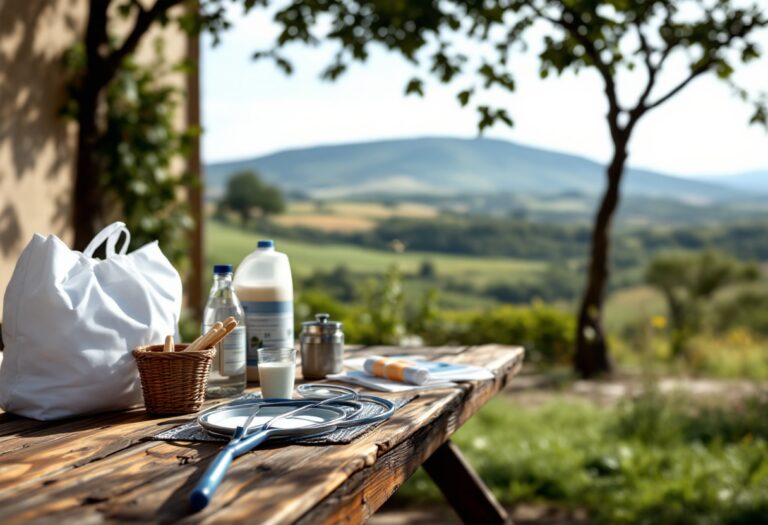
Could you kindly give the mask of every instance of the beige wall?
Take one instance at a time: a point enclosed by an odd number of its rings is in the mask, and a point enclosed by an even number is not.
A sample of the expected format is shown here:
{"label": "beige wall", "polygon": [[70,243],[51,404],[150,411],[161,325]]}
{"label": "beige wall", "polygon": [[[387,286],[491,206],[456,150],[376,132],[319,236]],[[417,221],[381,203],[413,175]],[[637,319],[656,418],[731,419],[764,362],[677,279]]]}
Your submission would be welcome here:
{"label": "beige wall", "polygon": [[[87,0],[0,0],[0,295],[4,292],[20,252],[35,232],[43,234],[54,233],[68,243],[73,239],[70,222],[76,124],[62,120],[58,113],[65,99],[66,76],[62,64],[62,53],[81,37],[87,14]],[[175,60],[188,56],[188,42],[184,35],[167,29],[164,34],[166,59]],[[139,51],[140,57],[154,57],[150,43],[156,36],[148,35]],[[179,74],[172,82],[186,88],[187,78]],[[179,125],[186,124],[186,110],[179,114]]]}

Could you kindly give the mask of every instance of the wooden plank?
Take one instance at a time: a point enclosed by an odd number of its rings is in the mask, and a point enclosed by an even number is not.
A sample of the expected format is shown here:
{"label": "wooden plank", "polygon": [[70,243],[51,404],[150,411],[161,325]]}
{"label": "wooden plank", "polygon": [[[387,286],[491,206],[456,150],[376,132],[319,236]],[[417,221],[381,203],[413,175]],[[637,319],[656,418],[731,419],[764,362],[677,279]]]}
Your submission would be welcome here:
{"label": "wooden plank", "polygon": [[[191,264],[184,287],[186,304],[186,308],[192,311],[194,319],[198,322],[202,321],[205,300],[203,286],[203,278],[210,270],[204,267],[204,237],[205,227],[203,166],[202,168],[200,134],[193,133],[186,139],[188,144],[186,169],[195,182],[187,185],[187,193],[186,198],[193,221],[193,226],[189,233],[190,240]],[[201,122],[200,99],[200,40],[197,34],[190,33],[186,34],[187,54],[186,59],[191,66],[186,71],[186,94],[185,98],[187,127],[199,126]],[[196,14],[200,8],[198,1],[187,4],[186,9],[190,14]]]}
{"label": "wooden plank", "polygon": [[516,374],[522,365],[522,350],[506,366],[499,370],[495,382],[468,383],[461,386],[463,393],[452,401],[456,404],[443,412],[440,417],[385,453],[374,463],[355,473],[340,487],[297,521],[298,524],[355,524],[364,522],[393,494],[432,453],[436,450],[470,417]]}
{"label": "wooden plank", "polygon": [[356,348],[348,353],[354,353],[355,357],[374,355],[380,355],[384,356],[410,354],[417,355],[424,355],[430,358],[452,357],[461,354],[471,347],[461,346],[423,347],[407,347],[385,346],[368,346]]}
{"label": "wooden plank", "polygon": [[[314,514],[313,508],[332,508],[330,501],[344,489],[349,494],[362,473],[369,472],[384,457],[390,458],[387,468],[410,475],[409,468],[399,464],[411,453],[400,445],[413,440],[413,436],[432,428],[445,438],[416,439],[429,445],[416,456],[422,461],[507,381],[511,371],[522,358],[522,351],[508,348],[492,350],[483,347],[477,350],[476,364],[501,363],[497,380],[463,385],[459,388],[427,392],[398,411],[394,418],[350,445],[314,447],[291,446],[262,449],[246,455],[236,461],[211,506],[201,513],[191,515],[186,505],[187,494],[221,445],[206,443],[142,443],[141,437],[158,431],[158,424],[168,426],[174,418],[127,422],[104,428],[80,428],[69,435],[60,435],[51,441],[34,441],[44,436],[28,436],[28,457],[21,449],[9,452],[10,464],[30,465],[17,479],[20,483],[0,493],[0,522],[102,522],[127,521],[208,523],[213,522],[244,521],[258,523],[289,523]],[[375,504],[369,504],[372,513],[391,493],[392,489],[382,489],[385,478],[366,489]],[[79,457],[75,446],[79,440],[83,449]],[[46,446],[55,447],[55,453],[45,454]],[[465,352],[458,352],[450,359],[457,359]]]}
{"label": "wooden plank", "polygon": [[[221,520],[238,522],[252,519],[254,523],[292,523],[299,517],[308,512],[320,501],[346,482],[353,474],[375,464],[381,455],[394,448],[421,428],[427,426],[455,403],[456,392],[443,392],[426,395],[408,404],[389,421],[371,434],[348,446],[339,446],[329,450],[317,449],[318,454],[301,467],[295,468],[289,466],[272,477],[258,480],[250,479],[248,486],[241,486],[237,493],[238,497],[237,505],[227,505],[204,518],[203,523],[216,523]],[[290,494],[303,493],[303,498],[292,498]]]}
{"label": "wooden plank", "polygon": [[446,441],[424,462],[423,467],[427,473],[443,494],[448,502],[466,525],[480,523],[490,525],[501,525],[507,523],[508,519],[506,512],[483,482],[462,455],[457,446],[450,441]]}
{"label": "wooden plank", "polygon": [[21,447],[3,451],[0,455],[0,497],[7,491],[16,491],[66,470],[80,467],[88,463],[94,462],[139,443],[142,439],[168,428],[169,429],[190,419],[167,418],[153,425],[142,411],[115,419],[118,424],[104,425],[104,420],[94,429],[81,430],[56,435],[56,439],[51,439],[50,435],[42,435],[39,441],[35,436],[27,437]]}
{"label": "wooden plank", "polygon": [[42,427],[41,423],[36,421],[11,414],[0,412],[0,444],[4,441],[18,436],[26,432],[38,429]]}
{"label": "wooden plank", "polygon": [[[45,501],[66,499],[70,503],[57,510],[69,510],[81,502],[102,503],[100,511],[112,518],[125,519],[162,515],[163,521],[186,516],[186,495],[197,477],[208,464],[200,462],[213,456],[218,450],[218,444],[193,444],[178,466],[173,452],[181,450],[179,446],[163,443],[158,455],[159,442],[131,449],[107,458],[46,478],[41,478],[36,486],[27,486],[25,491],[35,496],[13,504],[14,497],[10,493],[0,500],[0,519],[26,510],[23,522],[30,518],[30,513],[39,515]],[[295,460],[298,454],[305,460],[311,460],[318,454],[327,454],[330,448],[345,449],[349,447],[294,447],[258,451],[249,455],[259,465],[253,470],[239,459],[214,502],[223,506],[230,504],[226,494],[228,483],[230,491],[236,494],[242,482],[251,482],[254,472],[270,474],[259,480],[259,485],[273,485],[275,476],[285,485],[287,494],[297,494],[304,482],[301,470],[296,470],[301,463]],[[356,459],[364,463],[377,448],[375,444],[363,451],[355,447],[349,454],[359,453]],[[297,474],[294,484],[284,483],[283,471]],[[146,477],[145,482],[135,479],[134,469],[141,465],[141,477]],[[242,471],[245,479],[237,480],[238,471]],[[331,457],[332,464],[340,464],[340,459]],[[120,483],[114,484],[113,477],[120,476]],[[157,457],[165,457],[166,462],[156,462]],[[130,492],[124,499],[119,496],[122,492]],[[405,433],[409,430],[404,427],[397,430]],[[414,412],[426,412],[414,407]],[[174,501],[175,505],[169,505],[167,501]],[[115,491],[118,497],[110,496]],[[437,404],[430,402],[438,410]],[[148,463],[146,455],[152,459]]]}

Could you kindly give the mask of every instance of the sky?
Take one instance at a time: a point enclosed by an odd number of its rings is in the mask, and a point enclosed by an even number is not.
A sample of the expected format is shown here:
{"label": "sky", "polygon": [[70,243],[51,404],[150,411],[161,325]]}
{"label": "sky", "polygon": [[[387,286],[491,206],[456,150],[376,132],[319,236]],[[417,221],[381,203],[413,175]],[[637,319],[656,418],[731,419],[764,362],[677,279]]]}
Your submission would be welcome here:
{"label": "sky", "polygon": [[[336,49],[327,44],[314,48],[296,47],[287,51],[297,70],[288,77],[267,60],[255,62],[250,58],[255,50],[268,47],[276,32],[267,12],[255,11],[246,16],[232,10],[233,27],[224,33],[220,45],[213,47],[208,37],[202,40],[202,78],[203,160],[209,162],[249,158],[286,149],[338,143],[425,136],[477,137],[477,113],[472,107],[460,108],[454,95],[473,81],[471,76],[447,87],[436,81],[427,81],[425,98],[403,96],[406,81],[421,72],[400,58],[377,48],[366,63],[357,64],[335,82],[322,81],[318,76]],[[761,127],[747,125],[751,113],[748,106],[733,97],[729,88],[714,78],[698,78],[681,94],[647,115],[637,126],[630,145],[629,165],[682,176],[724,175],[768,168],[768,133]],[[604,163],[610,159],[611,145],[605,121],[606,106],[599,77],[592,70],[540,80],[535,52],[539,33],[533,33],[529,52],[515,54],[510,66],[517,84],[516,92],[491,92],[483,95],[485,102],[507,109],[514,121],[512,129],[499,124],[485,132],[485,136],[582,156]],[[736,71],[737,82],[755,91],[768,91],[768,57]],[[670,86],[685,73],[686,62],[680,57],[660,80],[661,88]],[[641,84],[640,73],[620,78],[620,96],[630,96]],[[473,57],[479,50],[466,41],[466,53]]]}

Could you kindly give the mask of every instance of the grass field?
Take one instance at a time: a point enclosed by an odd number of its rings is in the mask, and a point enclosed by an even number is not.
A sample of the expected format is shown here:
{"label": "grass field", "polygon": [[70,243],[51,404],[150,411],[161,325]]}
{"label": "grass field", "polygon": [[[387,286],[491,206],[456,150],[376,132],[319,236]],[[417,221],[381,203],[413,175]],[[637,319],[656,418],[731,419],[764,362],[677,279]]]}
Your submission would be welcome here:
{"label": "grass field", "polygon": [[[397,264],[403,273],[417,273],[423,261],[432,261],[439,277],[449,277],[466,281],[476,285],[482,285],[499,280],[518,281],[537,277],[546,270],[546,262],[501,258],[456,256],[443,254],[414,252],[394,253],[341,244],[336,245],[320,244],[316,245],[308,243],[275,239],[278,249],[289,256],[293,273],[298,277],[306,277],[319,270],[327,271],[344,264],[350,271],[357,273],[378,274],[386,272],[393,264]],[[249,253],[253,251],[260,236],[254,232],[250,232],[214,221],[207,221],[206,226],[206,257],[208,264],[229,262],[236,265]]]}
{"label": "grass field", "polygon": [[[567,508],[588,510],[591,524],[646,524],[704,525],[719,524],[739,525],[765,523],[768,515],[768,427],[764,416],[767,406],[764,399],[724,402],[717,398],[669,397],[652,392],[609,408],[554,394],[551,401],[542,405],[519,404],[512,398],[496,397],[452,437],[500,500],[507,505],[536,502]],[[420,470],[396,493],[396,501],[424,505],[424,501],[440,501],[440,494]]]}

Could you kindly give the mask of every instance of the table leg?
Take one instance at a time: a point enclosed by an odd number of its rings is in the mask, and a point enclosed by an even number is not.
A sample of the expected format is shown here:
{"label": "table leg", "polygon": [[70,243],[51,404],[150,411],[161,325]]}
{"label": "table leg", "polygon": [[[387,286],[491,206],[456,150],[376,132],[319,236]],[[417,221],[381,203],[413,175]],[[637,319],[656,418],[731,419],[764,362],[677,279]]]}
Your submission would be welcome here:
{"label": "table leg", "polygon": [[436,450],[432,455],[422,466],[444,495],[450,504],[465,524],[470,525],[496,525],[509,523],[506,512],[479,476],[463,456],[458,447],[449,440]]}

